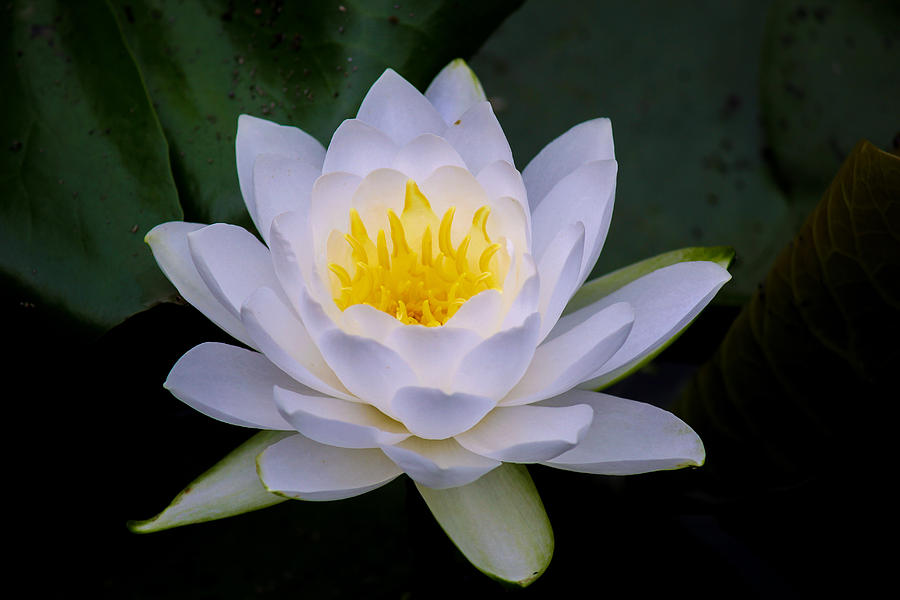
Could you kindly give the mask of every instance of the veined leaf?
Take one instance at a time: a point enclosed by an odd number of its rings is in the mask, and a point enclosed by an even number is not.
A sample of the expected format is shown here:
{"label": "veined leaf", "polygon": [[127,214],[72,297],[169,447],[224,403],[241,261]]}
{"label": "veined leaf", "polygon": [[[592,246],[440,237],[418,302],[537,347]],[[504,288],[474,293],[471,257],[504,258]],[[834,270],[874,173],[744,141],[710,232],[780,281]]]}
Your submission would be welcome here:
{"label": "veined leaf", "polygon": [[60,309],[93,329],[107,329],[132,314],[175,294],[142,242],[143,235],[157,223],[183,218],[169,167],[167,145],[138,73],[105,2],[93,0],[85,2],[16,2],[3,8],[0,23],[0,79],[3,83],[0,135],[4,145],[0,161],[0,280],[20,290],[23,302]]}
{"label": "veined leaf", "polygon": [[763,285],[736,319],[714,357],[701,370],[685,391],[675,412],[694,427],[706,444],[709,458],[707,468],[732,483],[750,485],[762,480],[771,485],[799,480],[846,458],[853,431],[861,431],[863,415],[869,415],[860,402],[897,396],[892,374],[900,357],[896,341],[900,335],[900,158],[881,151],[866,141],[858,144],[795,239],[783,250]]}
{"label": "veined leaf", "polygon": [[520,4],[520,0],[497,2],[433,2],[414,0],[399,5],[356,1],[289,3],[236,4],[213,0],[183,3],[160,0],[112,1],[116,16],[141,69],[170,144],[172,164],[187,220],[199,222],[229,222],[253,228],[238,189],[234,158],[234,141],[238,115],[244,113],[299,127],[326,145],[339,122],[355,115],[363,95],[388,66],[422,89],[452,58],[470,56],[508,13]]}

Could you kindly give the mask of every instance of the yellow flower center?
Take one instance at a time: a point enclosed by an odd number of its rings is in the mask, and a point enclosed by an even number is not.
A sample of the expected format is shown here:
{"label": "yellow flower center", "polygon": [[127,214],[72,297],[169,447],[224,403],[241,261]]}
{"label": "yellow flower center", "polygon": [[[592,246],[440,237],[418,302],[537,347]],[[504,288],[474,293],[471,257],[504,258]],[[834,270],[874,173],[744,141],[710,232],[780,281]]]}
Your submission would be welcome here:
{"label": "yellow flower center", "polygon": [[333,298],[340,311],[357,304],[367,304],[395,317],[403,323],[436,326],[444,325],[467,300],[480,292],[490,289],[500,289],[509,262],[505,250],[499,243],[492,243],[486,229],[490,208],[482,205],[474,214],[471,227],[460,243],[454,247],[451,241],[451,229],[456,207],[450,206],[440,220],[414,181],[407,180],[403,210],[399,216],[388,208],[389,238],[381,228],[373,243],[356,209],[349,210],[350,232],[343,235],[350,247],[350,258],[343,263],[330,262]]}

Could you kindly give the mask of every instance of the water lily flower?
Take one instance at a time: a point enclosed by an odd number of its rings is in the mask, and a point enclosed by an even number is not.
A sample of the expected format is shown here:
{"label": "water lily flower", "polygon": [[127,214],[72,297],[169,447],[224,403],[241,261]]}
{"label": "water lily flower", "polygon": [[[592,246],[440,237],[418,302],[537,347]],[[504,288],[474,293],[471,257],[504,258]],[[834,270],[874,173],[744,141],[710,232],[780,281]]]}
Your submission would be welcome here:
{"label": "water lily flower", "polygon": [[474,527],[473,498],[505,498],[544,513],[525,469],[507,465],[531,463],[586,473],[621,475],[703,464],[704,450],[698,435],[672,414],[652,406],[593,391],[638,367],[691,321],[730,276],[714,261],[681,261],[620,283],[601,295],[587,287],[576,311],[566,307],[588,276],[604,244],[613,209],[617,169],[609,119],[597,119],[577,125],[546,146],[521,172],[515,168],[510,147],[478,80],[463,61],[455,61],[441,71],[423,94],[390,68],[370,88],[355,117],[338,126],[327,149],[304,131],[242,114],[237,123],[236,158],[240,190],[261,239],[231,224],[164,223],[145,237],[159,265],[184,298],[242,344],[203,343],[187,352],[174,366],[164,386],[189,406],[222,422],[269,431],[252,439],[156,518],[133,526],[146,531],[243,512],[287,498],[336,501],[378,488],[404,473],[413,479],[441,523],[476,566],[503,578],[527,583],[546,566],[498,567],[529,536],[548,544],[544,525],[522,534],[484,501],[493,522]]}

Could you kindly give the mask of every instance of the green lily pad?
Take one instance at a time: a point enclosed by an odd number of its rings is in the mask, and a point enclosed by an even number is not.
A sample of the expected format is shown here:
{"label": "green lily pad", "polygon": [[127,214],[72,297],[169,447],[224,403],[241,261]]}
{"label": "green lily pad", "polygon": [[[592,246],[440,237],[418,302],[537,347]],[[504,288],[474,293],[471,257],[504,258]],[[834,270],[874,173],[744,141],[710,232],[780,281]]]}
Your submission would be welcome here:
{"label": "green lily pad", "polygon": [[772,3],[766,28],[761,65],[761,103],[763,123],[777,173],[792,201],[800,201],[805,196],[811,196],[814,203],[799,207],[806,215],[858,139],[865,137],[878,146],[900,148],[900,113],[897,100],[900,96],[900,5],[893,1],[862,2],[851,0],[833,0],[812,4],[790,0],[777,0]]}
{"label": "green lily pad", "polygon": [[826,471],[855,468],[858,458],[857,444],[870,442],[872,428],[870,404],[876,406],[897,395],[894,374],[900,355],[896,341],[900,335],[900,159],[864,141],[857,145],[794,240],[783,250],[762,286],[734,322],[718,350],[687,387],[675,411],[699,433],[708,450],[707,468],[724,482],[743,487],[763,484],[772,486],[795,483]]}
{"label": "green lily pad", "polygon": [[553,4],[530,2],[504,23],[469,64],[479,75],[509,139],[520,169],[545,145],[579,122],[601,116],[611,118],[619,167],[615,209],[609,235],[594,272],[595,276],[675,248],[722,245],[735,247],[734,281],[716,298],[718,302],[738,303],[750,295],[782,243],[793,231],[787,204],[763,157],[764,138],[758,123],[758,89],[759,51],[766,21],[766,3],[700,1],[687,10],[677,3],[564,0]]}
{"label": "green lily pad", "polygon": [[442,67],[457,56],[468,57],[520,1],[490,2],[427,2],[423,0],[375,4],[362,1],[242,4],[211,1],[180,3],[148,0],[133,2],[112,2],[124,35],[133,50],[170,143],[172,166],[187,219],[199,222],[229,222],[252,228],[238,188],[234,159],[234,141],[238,115],[244,113],[300,127],[326,145],[339,122],[354,115],[367,89],[390,66],[422,90]]}
{"label": "green lily pad", "polygon": [[2,8],[0,23],[0,81],[3,87],[3,108],[0,120],[0,196],[0,280],[26,304],[61,310],[94,329],[107,329],[132,314],[175,294],[173,289],[158,270],[141,239],[156,223],[182,218],[175,187],[169,168],[166,142],[143,85],[105,2],[47,2],[16,2]]}
{"label": "green lily pad", "polygon": [[[696,245],[729,245],[737,250],[733,282],[717,296],[716,303],[740,304],[750,297],[783,244],[797,229],[855,140],[867,135],[886,148],[900,131],[896,106],[900,91],[897,2],[826,2],[813,5],[790,1],[771,3],[749,0],[733,2],[700,1],[689,5],[642,0],[631,2],[561,0],[553,3],[530,2],[507,20],[470,62],[494,103],[520,169],[549,141],[579,122],[599,116],[611,117],[619,166],[616,206],[609,237],[594,272],[595,276],[673,248]],[[802,27],[794,28],[783,20],[806,6]],[[787,81],[802,89],[806,100],[799,101],[785,87]],[[780,40],[789,27],[797,39],[789,46]],[[805,190],[798,183],[809,172],[816,175]],[[789,80],[782,79],[782,70],[794,65]],[[828,16],[821,24],[816,20],[823,10]],[[779,128],[782,120],[790,126],[783,133]]]}

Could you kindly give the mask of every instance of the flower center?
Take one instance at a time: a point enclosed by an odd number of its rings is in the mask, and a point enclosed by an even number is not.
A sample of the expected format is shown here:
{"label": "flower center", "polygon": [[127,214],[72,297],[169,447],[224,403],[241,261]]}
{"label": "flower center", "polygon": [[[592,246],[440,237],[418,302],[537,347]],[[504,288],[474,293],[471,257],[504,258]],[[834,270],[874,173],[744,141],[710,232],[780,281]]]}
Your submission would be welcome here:
{"label": "flower center", "polygon": [[471,227],[460,243],[454,247],[451,241],[451,229],[456,207],[450,206],[440,220],[414,181],[407,180],[403,209],[400,216],[388,209],[389,236],[380,228],[373,243],[358,212],[352,208],[349,214],[350,232],[343,235],[350,247],[350,257],[342,261],[329,262],[329,269],[334,276],[332,290],[335,303],[342,311],[352,305],[367,304],[395,317],[403,323],[436,326],[444,325],[467,300],[480,292],[490,289],[500,289],[508,262],[505,249],[498,243],[492,243],[486,228],[490,207],[482,206],[474,214]]}

